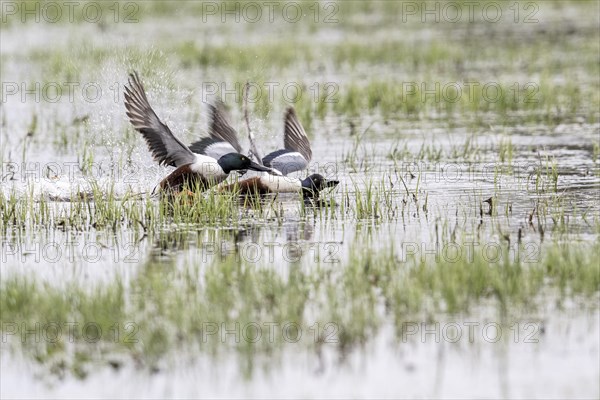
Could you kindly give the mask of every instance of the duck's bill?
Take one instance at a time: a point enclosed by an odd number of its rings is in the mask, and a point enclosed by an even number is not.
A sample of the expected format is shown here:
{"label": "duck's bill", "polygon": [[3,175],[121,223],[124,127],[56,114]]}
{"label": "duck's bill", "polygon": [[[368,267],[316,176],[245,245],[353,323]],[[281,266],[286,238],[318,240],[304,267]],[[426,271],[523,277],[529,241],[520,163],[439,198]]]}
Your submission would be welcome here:
{"label": "duck's bill", "polygon": [[325,184],[326,189],[327,188],[331,188],[336,187],[339,183],[339,181],[337,180],[327,180]]}
{"label": "duck's bill", "polygon": [[254,162],[251,162],[249,169],[257,171],[270,172],[272,172],[272,169],[268,167],[266,167]]}

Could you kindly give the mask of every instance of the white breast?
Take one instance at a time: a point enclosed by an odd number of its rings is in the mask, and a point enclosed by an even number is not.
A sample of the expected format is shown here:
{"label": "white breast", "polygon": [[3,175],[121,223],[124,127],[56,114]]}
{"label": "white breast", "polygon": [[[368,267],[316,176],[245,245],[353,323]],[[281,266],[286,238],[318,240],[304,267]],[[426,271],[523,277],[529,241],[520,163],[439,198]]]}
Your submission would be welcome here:
{"label": "white breast", "polygon": [[279,176],[271,175],[267,173],[263,173],[260,179],[262,184],[266,186],[269,190],[269,191],[281,193],[293,192],[297,192],[301,191],[302,187],[300,179],[289,177],[283,176]]}
{"label": "white breast", "polygon": [[228,174],[226,174],[218,163],[216,159],[204,155],[196,154],[196,159],[194,163],[189,166],[192,172],[200,174],[207,178],[211,178],[215,179],[222,180],[226,178]]}

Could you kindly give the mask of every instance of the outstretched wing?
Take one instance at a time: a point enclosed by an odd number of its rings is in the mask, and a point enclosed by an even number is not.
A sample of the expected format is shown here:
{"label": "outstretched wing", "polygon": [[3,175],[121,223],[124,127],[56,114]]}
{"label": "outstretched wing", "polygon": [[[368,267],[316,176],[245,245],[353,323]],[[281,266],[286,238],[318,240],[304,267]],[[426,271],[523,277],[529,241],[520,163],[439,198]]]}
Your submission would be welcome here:
{"label": "outstretched wing", "polygon": [[209,129],[209,134],[212,138],[228,142],[239,154],[243,151],[239,143],[235,129],[231,126],[226,108],[222,101],[217,100],[214,105],[210,105],[210,114],[211,121]]}
{"label": "outstretched wing", "polygon": [[278,150],[269,154],[263,158],[263,165],[276,169],[284,175],[294,172],[306,169],[312,157],[312,152],[308,138],[296,115],[294,108],[290,107],[286,110],[284,125],[284,149]]}
{"label": "outstretched wing", "polygon": [[284,147],[285,149],[300,153],[308,163],[312,157],[312,152],[309,140],[305,131],[298,119],[295,111],[293,107],[288,107],[285,115],[284,132]]}
{"label": "outstretched wing", "polygon": [[134,128],[142,134],[155,160],[161,165],[168,165],[178,167],[195,162],[196,156],[189,150],[190,149],[174,136],[168,126],[161,122],[149,103],[143,86],[136,71],[129,76],[129,86],[125,85],[125,106],[127,110],[126,114]]}
{"label": "outstretched wing", "polygon": [[214,105],[209,105],[210,113],[210,120],[209,133],[210,137],[203,138],[195,142],[190,146],[190,150],[195,153],[209,156],[213,158],[218,159],[226,154],[234,152],[241,153],[242,149],[238,141],[236,132],[231,125],[224,105],[221,101],[217,101]]}

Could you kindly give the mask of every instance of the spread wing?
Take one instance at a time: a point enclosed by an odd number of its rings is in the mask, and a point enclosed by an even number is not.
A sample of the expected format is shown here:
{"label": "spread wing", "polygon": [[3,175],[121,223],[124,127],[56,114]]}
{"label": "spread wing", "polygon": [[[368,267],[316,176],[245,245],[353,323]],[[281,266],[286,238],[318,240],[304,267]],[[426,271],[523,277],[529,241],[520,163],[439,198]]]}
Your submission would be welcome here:
{"label": "spread wing", "polygon": [[293,107],[288,107],[285,115],[284,132],[284,149],[300,153],[308,163],[312,157],[312,152],[309,140],[305,131],[298,119],[295,111]]}
{"label": "spread wing", "polygon": [[190,147],[191,151],[195,153],[207,155],[213,158],[218,159],[226,154],[234,152],[241,153],[242,149],[239,143],[236,132],[229,122],[229,118],[226,111],[225,106],[221,101],[217,101],[214,105],[209,105],[210,113],[210,120],[209,133],[210,137],[203,138],[193,143]]}
{"label": "spread wing", "polygon": [[185,144],[176,138],[168,127],[158,117],[148,102],[144,88],[138,76],[137,72],[133,72],[128,79],[129,86],[125,85],[125,106],[127,110],[126,114],[134,128],[142,134],[155,160],[161,165],[168,165],[178,167],[195,162],[196,157]]}
{"label": "spread wing", "polygon": [[278,170],[284,175],[294,172],[306,169],[312,157],[312,152],[307,135],[299,121],[293,107],[289,107],[286,111],[284,125],[284,149],[278,150],[267,155],[262,160],[264,165]]}
{"label": "spread wing", "polygon": [[228,142],[239,154],[243,151],[238,141],[237,133],[230,123],[227,111],[222,101],[218,100],[214,105],[210,105],[210,115],[211,121],[209,129],[209,133],[212,138]]}

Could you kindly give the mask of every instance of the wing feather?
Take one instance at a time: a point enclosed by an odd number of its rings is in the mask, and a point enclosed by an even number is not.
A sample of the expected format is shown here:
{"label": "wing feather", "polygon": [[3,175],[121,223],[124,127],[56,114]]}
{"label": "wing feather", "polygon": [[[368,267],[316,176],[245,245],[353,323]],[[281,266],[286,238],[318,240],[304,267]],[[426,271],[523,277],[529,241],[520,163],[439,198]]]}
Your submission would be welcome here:
{"label": "wing feather", "polygon": [[195,156],[190,149],[174,136],[169,127],[160,120],[148,102],[144,88],[139,78],[138,74],[134,71],[130,76],[128,81],[129,86],[125,85],[125,101],[126,113],[133,127],[142,134],[155,160],[161,165],[168,165],[178,167],[195,162]]}
{"label": "wing feather", "polygon": [[231,125],[229,121],[229,117],[223,101],[217,100],[214,105],[210,104],[210,116],[211,120],[209,129],[209,133],[212,138],[227,142],[239,153],[242,153],[242,148],[239,143],[235,129]]}
{"label": "wing feather", "polygon": [[284,148],[291,151],[300,153],[308,163],[312,157],[312,152],[309,140],[305,131],[297,117],[296,113],[293,107],[289,107],[286,111],[284,125]]}

